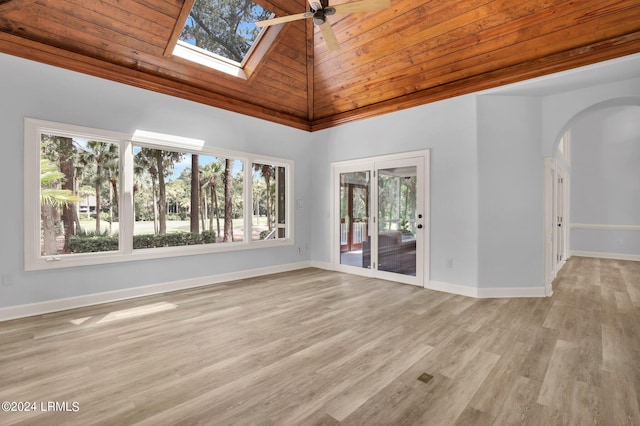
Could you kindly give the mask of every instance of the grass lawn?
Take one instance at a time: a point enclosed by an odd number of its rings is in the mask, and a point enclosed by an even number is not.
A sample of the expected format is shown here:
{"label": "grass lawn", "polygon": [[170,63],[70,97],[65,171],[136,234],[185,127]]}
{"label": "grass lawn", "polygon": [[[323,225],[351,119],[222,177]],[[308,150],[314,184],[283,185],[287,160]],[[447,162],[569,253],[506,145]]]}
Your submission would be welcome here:
{"label": "grass lawn", "polygon": [[[134,225],[134,235],[150,234],[154,234],[154,226],[153,221],[136,221]],[[190,221],[167,221],[167,233],[176,232],[190,232]],[[263,230],[267,229],[267,219],[264,215],[259,217],[254,216],[252,221],[254,226],[253,231],[259,233]],[[102,232],[109,232],[116,235],[119,231],[119,223],[115,222],[111,224],[111,230],[109,222],[101,221],[101,228]],[[80,220],[82,231],[90,232],[95,231],[95,219],[90,220]],[[233,219],[234,235],[242,234],[243,227],[244,223],[244,219]],[[221,217],[220,223],[221,231],[223,231],[224,221]],[[213,229],[216,230],[216,223],[214,219]]]}

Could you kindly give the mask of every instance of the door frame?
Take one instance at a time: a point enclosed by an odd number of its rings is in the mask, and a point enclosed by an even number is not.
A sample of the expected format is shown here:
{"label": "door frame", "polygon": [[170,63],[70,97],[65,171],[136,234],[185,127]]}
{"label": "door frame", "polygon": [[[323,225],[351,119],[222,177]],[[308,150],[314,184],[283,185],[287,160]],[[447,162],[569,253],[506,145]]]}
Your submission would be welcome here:
{"label": "door frame", "polygon": [[[330,216],[330,257],[333,270],[364,276],[373,277],[411,284],[423,287],[429,282],[430,276],[430,150],[415,151],[335,162],[331,163],[330,183],[331,187]],[[375,164],[417,158],[421,163],[423,174],[422,183],[422,206],[417,205],[416,209],[424,211],[422,222],[423,226],[421,243],[422,257],[416,259],[416,277],[408,276],[404,280],[402,275],[373,269],[361,268],[340,264],[340,185],[339,174],[350,171],[375,170]],[[377,201],[377,178],[371,174],[371,209]],[[369,226],[372,232],[377,229],[378,224],[369,222]],[[377,242],[372,245],[371,250],[377,250]]]}
{"label": "door frame", "polygon": [[[546,297],[552,295],[552,283],[569,256],[569,240],[570,184],[570,176],[560,161],[555,158],[544,158],[544,264],[545,268],[544,272],[545,290]],[[562,206],[558,206],[559,191],[562,191]],[[560,240],[562,244],[558,250]]]}

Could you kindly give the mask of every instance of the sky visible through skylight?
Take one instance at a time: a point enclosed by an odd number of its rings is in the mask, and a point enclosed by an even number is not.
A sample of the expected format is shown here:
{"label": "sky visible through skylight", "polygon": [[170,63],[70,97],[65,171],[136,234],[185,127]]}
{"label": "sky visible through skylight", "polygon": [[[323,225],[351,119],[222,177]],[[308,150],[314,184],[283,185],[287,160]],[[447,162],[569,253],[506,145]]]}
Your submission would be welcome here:
{"label": "sky visible through skylight", "polygon": [[272,13],[249,0],[196,0],[182,31],[179,40],[238,63],[241,63],[262,30],[253,24],[258,20],[268,19]]}

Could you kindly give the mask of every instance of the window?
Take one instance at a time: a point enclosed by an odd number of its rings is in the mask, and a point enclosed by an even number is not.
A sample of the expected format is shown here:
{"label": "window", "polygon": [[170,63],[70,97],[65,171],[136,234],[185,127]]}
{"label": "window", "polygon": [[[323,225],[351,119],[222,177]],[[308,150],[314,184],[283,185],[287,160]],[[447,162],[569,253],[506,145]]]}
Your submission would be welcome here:
{"label": "window", "polygon": [[204,142],[174,136],[138,131],[134,135],[122,134],[30,119],[25,119],[25,266],[27,270],[83,265],[291,244],[291,201],[293,164],[288,160],[258,157],[249,154],[205,147]]}
{"label": "window", "polygon": [[253,203],[252,228],[253,229],[252,240],[282,239],[287,237],[286,226],[286,167],[270,164],[253,163],[253,193],[252,199]]}
{"label": "window", "polygon": [[186,20],[173,53],[188,60],[240,77],[245,77],[242,68],[261,38],[266,29],[261,29],[253,23],[269,18],[274,14],[249,0],[196,0]]}
{"label": "window", "polygon": [[98,252],[119,250],[118,231],[119,147],[117,143],[95,140],[90,140],[61,133],[41,132],[40,137],[40,255],[45,256],[75,253],[86,251]]}
{"label": "window", "polygon": [[[239,160],[167,150],[148,148],[134,145],[134,228],[133,249],[138,249],[185,245],[239,242],[244,240],[243,199],[243,162]],[[197,175],[193,176],[193,170],[198,170]],[[231,185],[226,185],[227,179]]]}

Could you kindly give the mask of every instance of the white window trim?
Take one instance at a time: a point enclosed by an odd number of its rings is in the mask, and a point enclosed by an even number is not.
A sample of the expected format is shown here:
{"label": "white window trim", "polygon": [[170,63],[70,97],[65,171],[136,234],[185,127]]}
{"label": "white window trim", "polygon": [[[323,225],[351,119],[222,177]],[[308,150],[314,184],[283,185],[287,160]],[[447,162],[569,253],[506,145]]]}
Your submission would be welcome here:
{"label": "white window trim", "polygon": [[[180,137],[174,137],[147,132],[131,134],[102,130],[29,118],[25,118],[24,195],[24,250],[26,271],[52,269],[144,260],[191,255],[200,255],[213,253],[293,245],[294,239],[294,162],[291,160],[204,146],[204,142]],[[133,250],[133,228],[134,224],[133,211],[133,144],[158,149],[176,150],[243,161],[244,201],[244,232],[243,241],[235,242]],[[40,256],[40,182],[39,175],[40,153],[40,136],[43,132],[68,137],[78,137],[115,143],[120,145],[120,213],[119,250],[111,252],[85,253],[55,256]],[[267,164],[286,168],[286,237],[280,239],[251,241],[252,213],[252,163]]]}
{"label": "white window trim", "polygon": [[[247,80],[247,77],[242,67],[242,65],[234,61],[229,60],[223,57],[209,52],[205,50],[181,41],[178,41],[173,51],[173,55],[204,66],[227,74],[242,79]],[[249,54],[245,57],[248,58]]]}
{"label": "white window trim", "polygon": [[[262,41],[269,28],[263,28],[260,32],[240,63],[231,59],[229,59],[196,46],[185,42],[181,40],[177,41],[172,54],[176,56],[184,59],[241,79],[247,80],[249,78],[243,69],[253,54],[257,47]],[[275,14],[271,13],[269,19],[274,18]]]}

